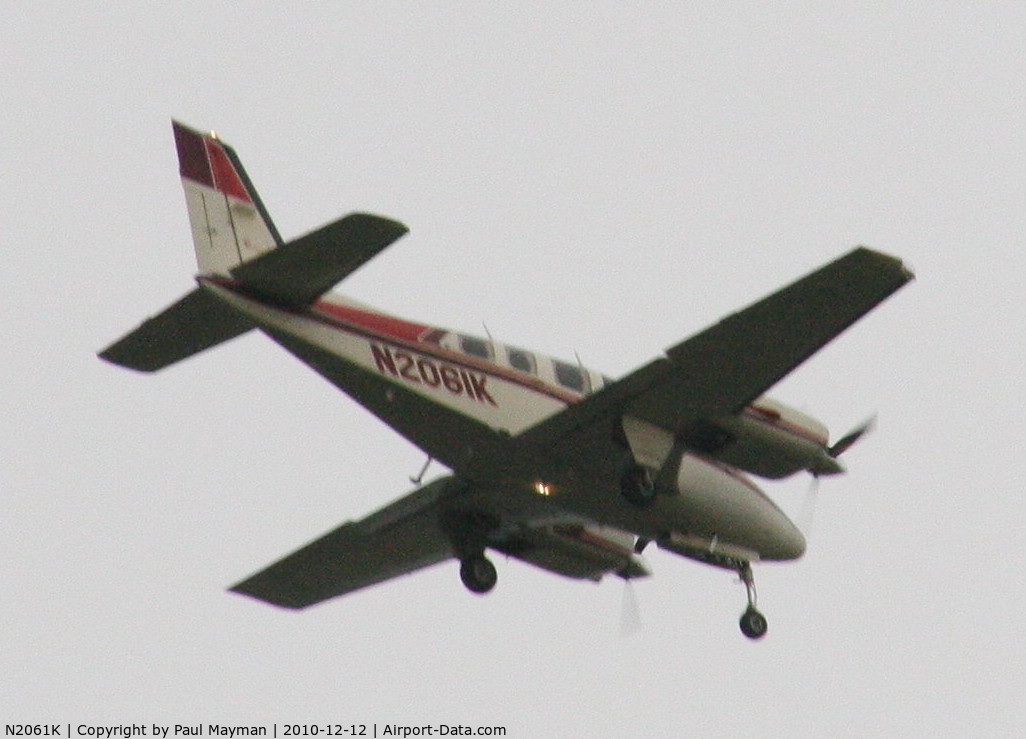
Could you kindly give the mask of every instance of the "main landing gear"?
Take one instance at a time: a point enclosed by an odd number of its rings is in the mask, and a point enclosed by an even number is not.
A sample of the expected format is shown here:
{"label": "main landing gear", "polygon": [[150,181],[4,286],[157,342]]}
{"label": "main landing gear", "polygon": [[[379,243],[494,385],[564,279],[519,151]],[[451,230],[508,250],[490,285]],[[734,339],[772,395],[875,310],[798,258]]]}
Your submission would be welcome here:
{"label": "main landing gear", "polygon": [[756,593],[753,574],[749,563],[745,562],[738,569],[739,575],[746,588],[748,606],[740,618],[739,625],[743,634],[750,639],[761,639],[765,634],[768,627],[767,621],[763,614],[756,609]]}
{"label": "main landing gear", "polygon": [[488,593],[495,585],[497,581],[497,572],[493,564],[482,554],[467,557],[461,560],[460,575],[463,584],[471,591],[478,594]]}

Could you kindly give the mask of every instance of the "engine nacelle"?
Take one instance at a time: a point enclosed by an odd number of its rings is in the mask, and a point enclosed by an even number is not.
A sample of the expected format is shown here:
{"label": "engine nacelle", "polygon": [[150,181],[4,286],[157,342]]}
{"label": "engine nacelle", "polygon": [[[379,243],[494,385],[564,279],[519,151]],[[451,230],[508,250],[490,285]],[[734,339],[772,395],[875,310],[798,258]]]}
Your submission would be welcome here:
{"label": "engine nacelle", "polygon": [[653,469],[659,469],[676,442],[694,451],[738,469],[769,479],[779,479],[801,471],[809,471],[818,475],[842,473],[844,467],[829,453],[827,429],[822,423],[808,415],[777,401],[762,397],[735,415],[700,421],[682,432],[678,439],[670,432],[638,419],[627,417],[623,418],[623,428],[634,456],[641,463]]}
{"label": "engine nacelle", "polygon": [[[760,559],[787,560],[800,557],[805,551],[805,538],[781,509],[748,477],[722,464],[691,453],[681,455],[676,477],[677,494],[675,504],[686,518],[693,522],[686,530],[672,532],[668,541],[660,541],[660,546],[669,547],[678,544],[680,553],[715,563],[714,558],[721,556],[734,560],[749,561]],[[700,549],[708,556],[699,556]]]}
{"label": "engine nacelle", "polygon": [[722,435],[713,448],[706,450],[711,456],[732,466],[766,478],[780,479],[805,469],[819,475],[840,473],[843,469],[836,459],[828,454],[828,430],[820,421],[778,401],[763,397],[758,399],[738,414],[708,422],[709,427],[720,430]]}
{"label": "engine nacelle", "polygon": [[799,530],[769,497],[744,474],[717,460],[688,450],[669,432],[638,419],[623,418],[623,428],[633,455],[638,464],[655,471],[661,501],[677,526],[659,544],[690,557],[731,567],[737,562],[764,559],[795,559],[805,552],[805,539]]}

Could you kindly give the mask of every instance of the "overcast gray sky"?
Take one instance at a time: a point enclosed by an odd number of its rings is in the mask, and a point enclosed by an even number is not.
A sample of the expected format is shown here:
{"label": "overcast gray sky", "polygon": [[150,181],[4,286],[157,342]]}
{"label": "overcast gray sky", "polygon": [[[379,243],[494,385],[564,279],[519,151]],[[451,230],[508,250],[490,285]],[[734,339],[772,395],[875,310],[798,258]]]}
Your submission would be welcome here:
{"label": "overcast gray sky", "polygon": [[[306,722],[507,725],[510,736],[721,736],[1014,735],[1024,722],[1024,349],[1023,290],[1026,271],[1026,7],[1018,3],[302,3],[35,3],[0,9],[0,234],[7,276],[0,300],[6,337],[0,401],[0,718],[5,722]],[[736,629],[745,594],[733,575],[655,551],[647,557],[656,577],[634,584],[642,627],[621,636],[621,582],[575,583],[498,557],[499,587],[483,599],[464,591],[453,563],[296,614],[224,592],[228,585],[344,520],[359,517],[406,491],[423,459],[415,449],[266,339],[254,334],[155,376],[141,376],[101,363],[94,353],[189,289],[195,267],[171,135],[170,118],[219,133],[237,149],[286,238],[353,210],[375,211],[407,222],[412,233],[345,283],[348,294],[399,314],[504,339],[621,375],[698,329],[860,243],[902,256],[919,279],[782,383],[771,394],[823,419],[837,436],[876,411],[879,430],[848,455],[849,476],[823,481],[808,553],[800,563],[756,567],[761,606],[771,625],[765,641],[750,644]],[[767,487],[790,512],[800,508],[806,480]]]}

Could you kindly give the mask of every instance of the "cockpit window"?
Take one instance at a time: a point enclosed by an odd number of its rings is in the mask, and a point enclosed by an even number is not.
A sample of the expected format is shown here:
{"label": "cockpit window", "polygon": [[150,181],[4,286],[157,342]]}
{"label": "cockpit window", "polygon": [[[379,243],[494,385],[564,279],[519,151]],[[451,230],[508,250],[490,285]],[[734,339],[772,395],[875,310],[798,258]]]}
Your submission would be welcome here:
{"label": "cockpit window", "polygon": [[463,352],[467,354],[486,359],[490,359],[493,355],[492,348],[490,342],[475,337],[460,335],[459,340],[460,346]]}
{"label": "cockpit window", "polygon": [[520,371],[532,374],[536,372],[536,362],[534,357],[531,353],[524,350],[513,348],[508,348],[508,359],[511,366]]}
{"label": "cockpit window", "polygon": [[587,392],[587,378],[582,368],[576,365],[554,360],[553,364],[557,381],[562,385],[577,392],[582,393]]}

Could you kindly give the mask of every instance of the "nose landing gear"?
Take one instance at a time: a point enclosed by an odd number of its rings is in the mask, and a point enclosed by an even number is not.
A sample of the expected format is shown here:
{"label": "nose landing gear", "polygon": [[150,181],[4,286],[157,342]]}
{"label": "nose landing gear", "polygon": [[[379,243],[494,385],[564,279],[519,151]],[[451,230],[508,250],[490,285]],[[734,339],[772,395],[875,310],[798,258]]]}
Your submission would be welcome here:
{"label": "nose landing gear", "polygon": [[744,562],[738,569],[739,575],[746,588],[748,606],[740,618],[739,624],[742,632],[746,637],[753,640],[762,638],[766,633],[768,626],[766,618],[756,608],[756,593],[753,574],[749,562]]}

